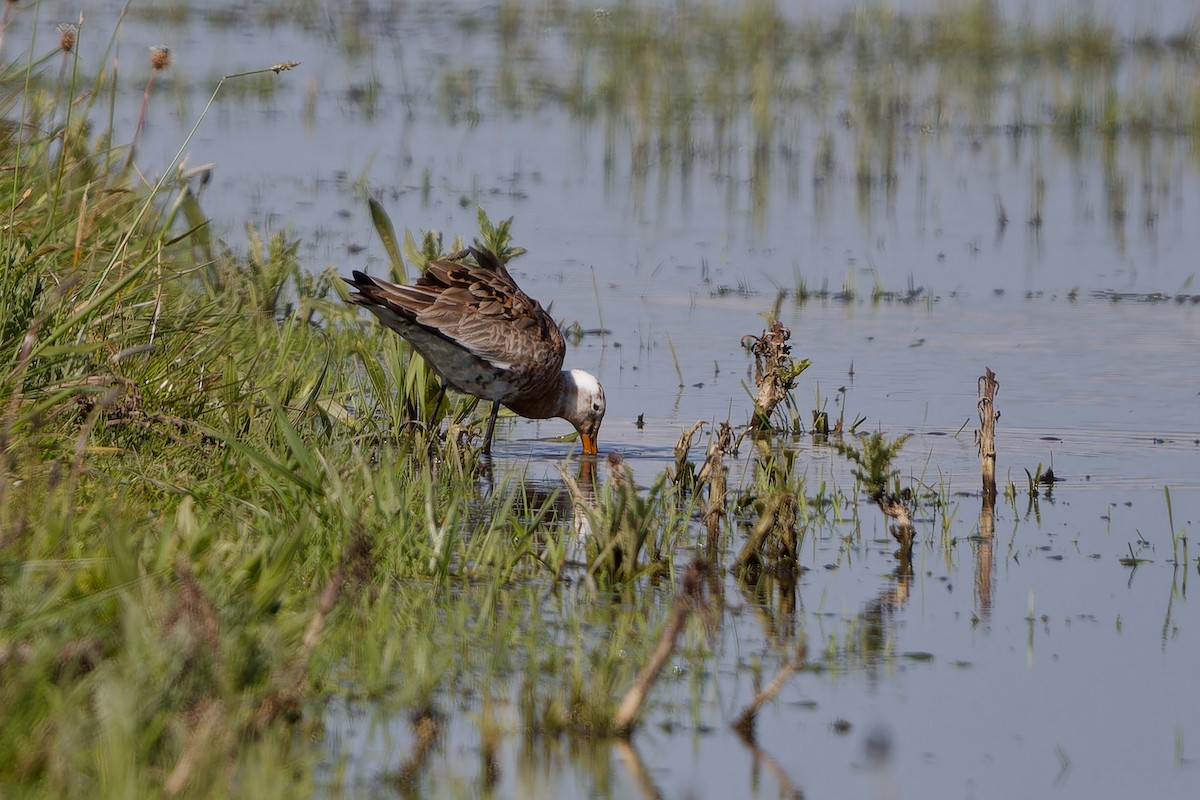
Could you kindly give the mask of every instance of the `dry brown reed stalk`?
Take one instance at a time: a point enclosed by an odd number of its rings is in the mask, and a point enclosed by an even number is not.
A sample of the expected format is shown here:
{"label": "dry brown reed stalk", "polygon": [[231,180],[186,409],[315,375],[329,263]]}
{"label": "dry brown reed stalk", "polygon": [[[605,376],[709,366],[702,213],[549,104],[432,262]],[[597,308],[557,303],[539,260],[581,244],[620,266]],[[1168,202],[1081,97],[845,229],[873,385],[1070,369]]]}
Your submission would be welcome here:
{"label": "dry brown reed stalk", "polygon": [[791,357],[791,347],[787,343],[792,332],[777,319],[773,319],[768,327],[760,337],[746,336],[743,340],[748,346],[755,359],[755,381],[757,392],[754,403],[753,428],[759,431],[766,431],[772,428],[770,417],[777,405],[785,400],[794,387],[796,378],[809,364],[808,360],[796,361]]}
{"label": "dry brown reed stalk", "polygon": [[674,449],[675,461],[673,470],[669,472],[670,479],[681,488],[688,489],[695,485],[696,474],[693,466],[688,459],[694,435],[705,425],[705,420],[697,420],[690,429],[682,431]]}
{"label": "dry brown reed stalk", "polygon": [[1000,415],[994,404],[999,385],[994,372],[989,368],[985,368],[985,375],[979,378],[977,386],[979,396],[978,405],[980,427],[975,434],[981,460],[982,484],[982,496],[979,523],[979,541],[975,550],[976,556],[974,586],[977,616],[986,622],[990,617],[992,599],[991,576],[993,569],[993,547],[996,491],[995,474],[996,459],[995,438],[995,423]]}
{"label": "dry brown reed stalk", "polygon": [[727,422],[722,422],[712,434],[706,456],[706,460],[696,479],[698,486],[708,485],[707,501],[704,505],[703,521],[708,535],[707,552],[711,555],[715,552],[721,521],[726,511],[726,502],[728,469],[724,463],[724,458],[732,443],[732,430]]}
{"label": "dry brown reed stalk", "polygon": [[[595,496],[591,486],[585,482],[581,483],[576,477],[569,472],[564,461],[558,465],[559,472],[573,504],[587,506],[594,505]],[[587,490],[583,486],[588,486]]]}
{"label": "dry brown reed stalk", "polygon": [[134,134],[129,146],[122,172],[130,167],[132,161],[137,142],[143,129],[155,76],[169,67],[171,62],[169,48],[162,45],[150,47],[150,57],[151,71],[144,92],[143,100],[136,124]]}
{"label": "dry brown reed stalk", "polygon": [[806,637],[802,631],[799,635],[796,649],[792,657],[782,666],[768,685],[758,692],[732,724],[732,728],[747,741],[753,742],[756,717],[761,707],[775,697],[789,678],[802,666],[806,663],[807,655]]}
{"label": "dry brown reed stalk", "polygon": [[[64,84],[67,68],[72,60],[72,55],[75,51],[79,29],[77,25],[69,23],[64,23],[57,26],[57,30],[59,34],[59,45],[62,55],[57,85],[61,89]],[[64,141],[64,151],[65,149],[65,139],[69,133],[65,125],[62,134]]]}
{"label": "dry brown reed stalk", "polygon": [[681,390],[685,385],[684,380],[680,364],[672,341],[669,335],[665,335],[665,339],[667,343],[672,356],[679,383],[678,386]]}
{"label": "dry brown reed stalk", "polygon": [[761,567],[768,562],[770,555],[767,550],[768,538],[772,532],[777,532],[776,563],[774,573],[793,576],[799,567],[797,555],[795,522],[796,518],[796,499],[790,491],[784,489],[779,491],[771,498],[733,565],[734,572],[738,573],[747,568]]}
{"label": "dry brown reed stalk", "polygon": [[671,615],[650,658],[638,673],[633,684],[626,693],[613,716],[611,724],[613,732],[620,737],[627,738],[631,735],[638,716],[650,689],[673,652],[690,615],[703,605],[704,574],[709,570],[707,562],[698,556],[685,570],[681,580],[680,588],[675,597]]}
{"label": "dry brown reed stalk", "polygon": [[981,461],[983,499],[980,520],[980,535],[989,538],[993,535],[996,492],[995,469],[996,464],[995,423],[1001,414],[995,409],[994,401],[999,385],[994,372],[989,368],[985,368],[985,375],[978,379],[977,387],[979,398],[977,406],[981,425],[975,436]]}

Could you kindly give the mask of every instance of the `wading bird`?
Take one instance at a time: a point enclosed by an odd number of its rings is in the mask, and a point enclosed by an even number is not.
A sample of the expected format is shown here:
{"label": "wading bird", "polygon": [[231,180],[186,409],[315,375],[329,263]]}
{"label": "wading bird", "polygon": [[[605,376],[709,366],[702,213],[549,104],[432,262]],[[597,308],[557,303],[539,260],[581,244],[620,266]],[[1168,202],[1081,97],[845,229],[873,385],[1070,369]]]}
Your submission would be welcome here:
{"label": "wading bird", "polygon": [[383,324],[407,339],[441,378],[443,386],[493,402],[482,451],[489,455],[495,422],[501,404],[521,416],[533,419],[564,418],[578,430],[585,454],[596,455],[598,432],[606,409],[603,389],[596,378],[583,370],[562,370],[566,345],[559,328],[540,303],[520,289],[499,258],[486,250],[471,248],[446,258],[431,261],[414,285],[396,285],[356,271],[345,281],[357,291],[349,300],[370,310]]}

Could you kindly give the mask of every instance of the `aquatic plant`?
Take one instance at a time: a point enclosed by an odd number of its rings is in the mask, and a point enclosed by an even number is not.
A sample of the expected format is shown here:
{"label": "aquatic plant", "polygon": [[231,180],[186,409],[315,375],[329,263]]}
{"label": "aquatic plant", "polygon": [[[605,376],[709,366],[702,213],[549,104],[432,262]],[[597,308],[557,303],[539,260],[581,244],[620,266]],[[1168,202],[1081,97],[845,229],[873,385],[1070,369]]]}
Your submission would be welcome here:
{"label": "aquatic plant", "polygon": [[899,486],[898,473],[892,466],[902,447],[911,437],[906,434],[890,440],[880,431],[871,434],[860,435],[861,449],[848,442],[836,441],[832,443],[833,448],[855,465],[851,473],[862,484],[863,490],[887,518],[896,521],[891,533],[901,545],[901,561],[907,560],[910,554],[915,533],[912,520],[917,497],[911,488]]}

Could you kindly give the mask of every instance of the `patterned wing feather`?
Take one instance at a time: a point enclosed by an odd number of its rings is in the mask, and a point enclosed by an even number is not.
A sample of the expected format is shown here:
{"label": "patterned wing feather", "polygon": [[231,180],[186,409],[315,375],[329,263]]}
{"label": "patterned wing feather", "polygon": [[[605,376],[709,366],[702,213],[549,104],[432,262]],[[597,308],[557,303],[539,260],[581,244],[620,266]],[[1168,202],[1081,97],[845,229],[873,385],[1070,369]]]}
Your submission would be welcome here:
{"label": "patterned wing feather", "polygon": [[432,261],[414,285],[396,285],[355,272],[352,284],[360,293],[352,298],[359,305],[381,307],[458,346],[499,369],[512,371],[518,382],[542,382],[557,378],[565,356],[565,343],[557,326],[539,303],[521,290],[498,258],[486,251],[472,250],[477,263],[443,260]]}
{"label": "patterned wing feather", "polygon": [[565,352],[565,343],[556,325],[539,303],[523,292],[498,260],[486,258],[482,251],[472,251],[480,263],[476,265],[461,262],[433,261],[416,284],[418,289],[425,288],[437,294],[436,299],[417,312],[415,319],[418,323],[437,330],[477,356],[515,372],[557,373],[561,370]]}

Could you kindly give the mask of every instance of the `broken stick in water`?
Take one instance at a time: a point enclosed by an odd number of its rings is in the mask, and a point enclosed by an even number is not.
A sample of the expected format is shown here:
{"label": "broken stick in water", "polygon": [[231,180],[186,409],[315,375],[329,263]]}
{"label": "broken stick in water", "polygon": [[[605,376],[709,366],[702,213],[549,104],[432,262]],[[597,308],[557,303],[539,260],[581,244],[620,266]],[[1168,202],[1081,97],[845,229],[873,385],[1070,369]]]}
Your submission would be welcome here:
{"label": "broken stick in water", "polygon": [[775,697],[786,682],[806,661],[807,655],[806,638],[803,631],[799,636],[796,650],[792,658],[782,666],[769,684],[756,695],[732,724],[733,729],[749,741],[754,741],[754,726],[757,713],[761,707]]}
{"label": "broken stick in water", "polygon": [[721,422],[712,434],[706,456],[706,460],[695,480],[698,486],[708,485],[707,502],[704,506],[703,520],[708,534],[708,554],[714,554],[720,530],[720,523],[726,511],[727,482],[728,468],[724,463],[724,458],[732,443],[733,438],[732,430],[727,422]]}
{"label": "broken stick in water", "polygon": [[985,375],[980,377],[977,384],[979,397],[978,410],[981,426],[976,432],[976,441],[981,459],[983,500],[981,509],[980,526],[980,536],[991,537],[993,530],[994,509],[996,494],[995,469],[996,465],[995,422],[1000,416],[994,405],[994,399],[999,387],[995,374],[990,368],[985,368]]}
{"label": "broken stick in water", "polygon": [[631,734],[635,723],[649,691],[675,647],[679,635],[683,630],[690,614],[701,606],[704,585],[703,578],[708,566],[704,559],[698,557],[688,566],[683,575],[680,588],[674,600],[671,616],[649,660],[638,673],[633,684],[626,693],[612,719],[612,729],[618,736],[627,737]]}

